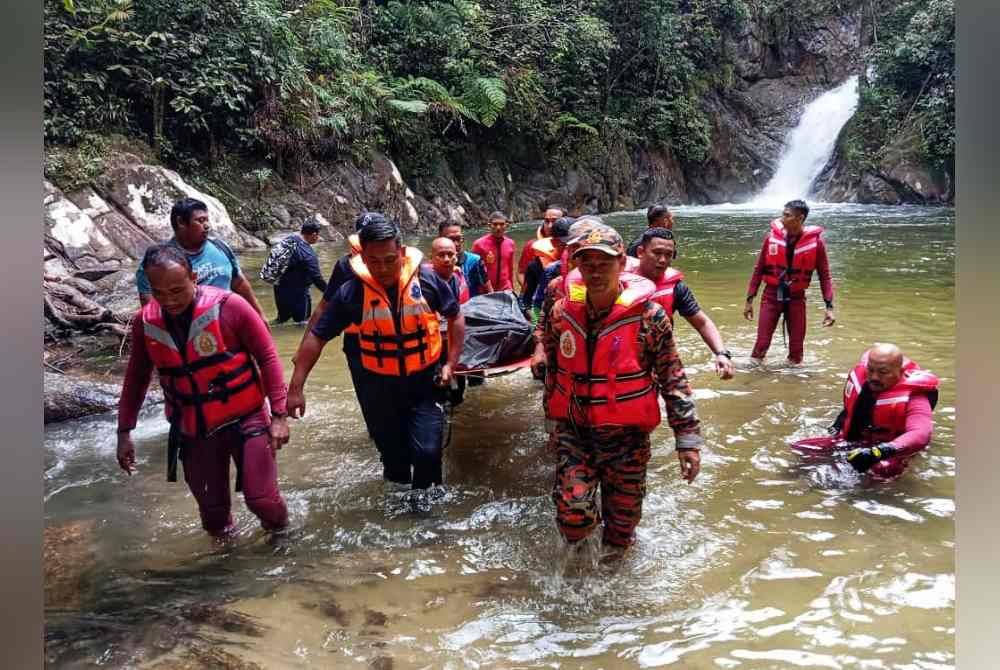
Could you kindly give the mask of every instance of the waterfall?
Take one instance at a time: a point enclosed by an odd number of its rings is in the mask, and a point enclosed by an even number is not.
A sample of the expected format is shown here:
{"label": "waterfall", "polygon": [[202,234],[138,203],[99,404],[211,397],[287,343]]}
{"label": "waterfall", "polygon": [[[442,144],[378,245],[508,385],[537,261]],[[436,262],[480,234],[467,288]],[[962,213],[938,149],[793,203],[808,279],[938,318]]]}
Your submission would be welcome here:
{"label": "waterfall", "polygon": [[833,152],[838,134],[854,113],[858,103],[858,76],[852,76],[839,86],[823,94],[806,107],[798,124],[789,134],[776,171],[768,184],[749,204],[757,206],[779,207],[791,199],[804,198],[808,195],[813,182],[825,166]]}

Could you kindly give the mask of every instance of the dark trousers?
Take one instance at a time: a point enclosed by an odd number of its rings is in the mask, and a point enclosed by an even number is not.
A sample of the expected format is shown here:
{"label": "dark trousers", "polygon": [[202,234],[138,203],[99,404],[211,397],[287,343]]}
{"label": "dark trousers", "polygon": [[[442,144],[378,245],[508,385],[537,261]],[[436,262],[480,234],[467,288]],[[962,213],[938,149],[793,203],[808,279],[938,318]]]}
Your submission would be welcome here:
{"label": "dark trousers", "polygon": [[288,519],[287,508],[278,488],[276,458],[270,447],[268,428],[271,420],[264,408],[243,419],[237,427],[224,429],[210,437],[188,441],[183,454],[184,479],[196,500],[204,529],[214,535],[222,535],[232,527],[229,469],[230,460],[242,457],[242,490],[247,507],[256,515],[265,529],[276,530],[286,526]]}
{"label": "dark trousers", "polygon": [[774,332],[778,326],[783,312],[787,306],[786,314],[788,350],[788,359],[794,363],[800,363],[803,357],[806,328],[806,295],[793,296],[788,303],[778,302],[776,287],[767,286],[763,294],[759,310],[757,335],[751,356],[760,359],[764,358],[770,346]]}
{"label": "dark trousers", "polygon": [[274,286],[274,293],[275,302],[278,313],[274,323],[282,323],[290,319],[298,323],[308,321],[311,314],[311,297],[307,287],[304,291],[299,289],[293,291],[282,290],[280,286]]}
{"label": "dark trousers", "polygon": [[408,378],[380,375],[361,369],[352,372],[356,393],[372,437],[379,451],[383,465],[383,475],[386,480],[398,483],[411,483],[413,489],[423,489],[442,482],[442,464],[444,412],[439,400],[440,394],[433,384],[433,373],[427,372]]}

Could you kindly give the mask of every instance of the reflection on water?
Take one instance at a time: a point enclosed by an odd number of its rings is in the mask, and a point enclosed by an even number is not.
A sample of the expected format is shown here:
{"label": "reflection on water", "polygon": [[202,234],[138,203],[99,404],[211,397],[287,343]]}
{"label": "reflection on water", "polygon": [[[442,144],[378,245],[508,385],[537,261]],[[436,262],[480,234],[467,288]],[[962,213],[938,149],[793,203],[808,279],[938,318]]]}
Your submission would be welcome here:
{"label": "reflection on water", "polygon": [[[52,667],[352,667],[367,668],[655,667],[672,664],[694,668],[949,668],[954,666],[954,233],[952,210],[820,205],[809,219],[827,228],[839,321],[832,329],[819,329],[822,302],[813,288],[804,367],[783,368],[781,338],[776,336],[766,370],[740,371],[731,382],[715,378],[709,353],[693,329],[679,319],[677,340],[696,394],[706,440],[701,476],[691,486],[680,481],[669,429],[657,429],[638,544],[621,566],[597,566],[597,546],[570,553],[560,549],[549,493],[553,471],[539,409],[540,385],[522,371],[470,390],[453,417],[453,438],[445,458],[446,487],[417,495],[385,487],[337,343],[329,345],[307,386],[309,415],[292,425],[293,440],[279,455],[282,488],[291,509],[293,529],[285,536],[266,538],[240,499],[233,506],[240,532],[227,546],[215,546],[203,535],[193,500],[182,484],[165,483],[166,424],[158,407],[149,408],[135,433],[139,471],[129,479],[117,470],[112,416],[48,427],[45,442],[45,506],[48,532],[65,543],[66,565],[47,565],[47,658]],[[893,341],[943,380],[934,441],[898,482],[874,486],[837,459],[804,459],[787,448],[788,441],[822,433],[838,412],[844,374],[873,341]],[[732,207],[678,208],[679,267],[738,359],[746,359],[756,328],[741,318],[744,291],[769,213]],[[281,360],[289,361],[303,332],[292,325],[274,328]],[[627,236],[644,227],[638,214],[606,217]],[[342,251],[332,245],[318,250],[326,270]],[[257,281],[261,303],[273,312],[271,294]],[[535,229],[526,225],[513,230],[520,243]],[[259,253],[244,260],[250,271],[263,261]]]}

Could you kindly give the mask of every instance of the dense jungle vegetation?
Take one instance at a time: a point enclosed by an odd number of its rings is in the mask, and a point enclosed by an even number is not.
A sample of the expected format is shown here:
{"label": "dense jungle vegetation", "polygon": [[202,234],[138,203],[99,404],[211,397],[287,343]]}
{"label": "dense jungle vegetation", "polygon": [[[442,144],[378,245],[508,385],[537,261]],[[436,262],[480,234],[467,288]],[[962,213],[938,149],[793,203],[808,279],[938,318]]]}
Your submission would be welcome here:
{"label": "dense jungle vegetation", "polygon": [[859,164],[874,160],[899,128],[918,120],[926,159],[950,171],[954,158],[954,0],[435,0],[45,0],[44,125],[47,175],[82,178],[99,167],[104,138],[113,133],[146,140],[162,162],[181,168],[238,154],[267,161],[283,177],[322,160],[364,159],[374,148],[405,159],[410,170],[432,165],[443,152],[473,143],[540,147],[551,156],[583,155],[617,143],[668,146],[683,164],[704,161],[711,141],[710,124],[701,102],[706,93],[746,85],[733,73],[739,38],[752,28],[767,40],[793,39],[797,27],[821,17],[862,10],[869,77],[864,78],[851,159]]}

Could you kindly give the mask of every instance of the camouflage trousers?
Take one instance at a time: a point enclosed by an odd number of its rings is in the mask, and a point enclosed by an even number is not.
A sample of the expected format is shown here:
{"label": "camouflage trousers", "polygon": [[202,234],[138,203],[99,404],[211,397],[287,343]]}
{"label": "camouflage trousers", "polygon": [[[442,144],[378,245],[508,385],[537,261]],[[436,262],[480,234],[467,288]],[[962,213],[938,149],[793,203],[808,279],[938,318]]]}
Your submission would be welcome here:
{"label": "camouflage trousers", "polygon": [[[632,430],[605,431],[582,429],[575,430],[567,424],[559,422],[553,434],[557,463],[555,483],[552,493],[559,530],[568,543],[574,543],[584,539],[603,521],[602,543],[624,549],[635,542],[635,530],[641,518],[642,504],[646,489],[646,467],[650,457],[650,434]],[[600,510],[596,500],[599,487],[601,495]]]}

